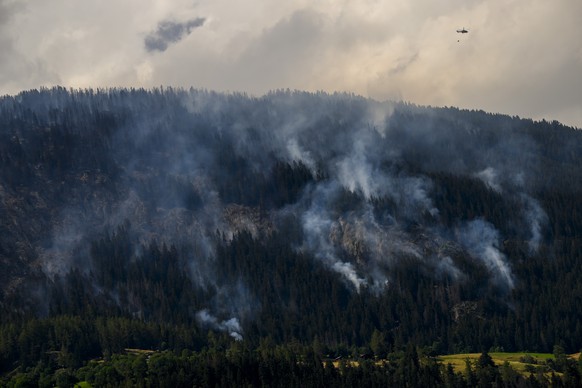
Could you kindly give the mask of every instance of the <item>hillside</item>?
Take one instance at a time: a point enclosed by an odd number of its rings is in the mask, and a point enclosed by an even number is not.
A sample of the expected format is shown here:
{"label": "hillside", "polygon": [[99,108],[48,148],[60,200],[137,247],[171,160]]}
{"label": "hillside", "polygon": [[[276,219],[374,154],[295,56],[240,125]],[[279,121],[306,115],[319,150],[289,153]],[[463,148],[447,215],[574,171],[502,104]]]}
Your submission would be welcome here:
{"label": "hillside", "polygon": [[582,348],[582,171],[582,132],[555,122],[539,122],[483,112],[369,100],[354,95],[279,91],[260,97],[195,90],[154,89],[69,90],[58,88],[29,91],[0,98],[0,267],[0,360],[5,366],[32,363],[48,351],[66,349],[76,362],[128,348],[163,349],[200,349],[212,341],[236,341],[313,344],[340,353],[355,348],[391,353],[412,343],[436,353],[478,352],[492,348],[549,352],[558,344],[571,354]]}

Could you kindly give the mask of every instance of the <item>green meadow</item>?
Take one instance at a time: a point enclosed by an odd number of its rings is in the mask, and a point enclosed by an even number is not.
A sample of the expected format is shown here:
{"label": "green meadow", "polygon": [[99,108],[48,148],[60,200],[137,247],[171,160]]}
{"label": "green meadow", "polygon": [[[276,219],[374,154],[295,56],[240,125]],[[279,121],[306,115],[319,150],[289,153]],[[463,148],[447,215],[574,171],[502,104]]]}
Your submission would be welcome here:
{"label": "green meadow", "polygon": [[[513,369],[522,374],[531,372],[537,369],[545,370],[547,365],[547,361],[555,358],[553,354],[549,353],[540,353],[518,352],[513,353],[501,352],[491,352],[489,354],[496,365],[501,367],[506,362],[510,364]],[[475,365],[481,354],[482,353],[466,353],[464,354],[457,354],[438,356],[437,360],[445,365],[450,363],[457,372],[464,372],[466,368],[466,361],[469,360],[473,366]],[[578,361],[580,353],[578,353],[567,356]]]}

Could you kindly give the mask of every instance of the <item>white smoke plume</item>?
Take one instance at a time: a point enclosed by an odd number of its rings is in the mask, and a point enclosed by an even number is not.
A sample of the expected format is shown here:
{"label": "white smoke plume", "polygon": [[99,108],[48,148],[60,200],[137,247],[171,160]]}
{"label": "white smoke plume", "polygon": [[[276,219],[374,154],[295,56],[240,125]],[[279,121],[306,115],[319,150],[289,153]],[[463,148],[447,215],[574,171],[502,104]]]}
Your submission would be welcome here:
{"label": "white smoke plume", "polygon": [[319,188],[316,200],[311,208],[303,213],[302,220],[304,231],[306,238],[303,249],[310,251],[327,266],[332,270],[340,274],[353,285],[355,289],[359,292],[361,287],[366,284],[366,280],[359,276],[356,270],[352,264],[340,260],[337,255],[337,250],[330,241],[330,236],[334,223],[327,212],[325,207],[317,202],[327,199],[324,192],[333,189],[329,188],[325,190]]}
{"label": "white smoke plume", "polygon": [[[425,260],[423,249],[414,242],[414,237],[407,234],[390,214],[384,214],[384,222],[379,222],[374,212],[373,206],[364,198],[359,197],[357,207],[340,214],[334,208],[334,199],[340,196],[344,188],[338,183],[321,184],[306,192],[303,199],[306,208],[294,209],[300,213],[305,238],[301,249],[311,253],[333,271],[338,273],[358,291],[363,287],[379,294],[389,284],[390,270],[406,257],[433,265],[429,259]],[[460,277],[451,261],[448,267],[452,278]],[[422,201],[416,201],[416,211],[425,207]],[[414,196],[408,196],[407,200],[410,204],[415,203]],[[435,252],[428,252],[429,257]],[[447,269],[443,265],[442,272]]]}
{"label": "white smoke plume", "polygon": [[475,174],[475,176],[484,182],[488,187],[497,192],[501,194],[502,190],[497,171],[492,167],[487,167],[487,168]]}
{"label": "white smoke plume", "polygon": [[313,175],[317,174],[316,168],[316,164],[312,156],[310,151],[304,150],[299,144],[296,138],[291,138],[287,143],[287,150],[292,161],[299,161],[309,168]]}
{"label": "white smoke plume", "polygon": [[388,194],[394,199],[398,206],[400,211],[410,220],[417,220],[422,214],[427,213],[434,217],[438,216],[439,210],[433,204],[429,194],[432,187],[432,182],[424,176],[414,177],[407,176],[402,174],[398,174],[390,179],[388,183],[389,185]]}
{"label": "white smoke plume", "polygon": [[337,165],[338,169],[338,179],[345,188],[352,192],[361,192],[365,198],[369,199],[373,195],[377,195],[380,187],[378,183],[382,178],[366,159],[363,154],[364,152],[362,142],[356,142],[356,153],[347,157],[339,161]]}
{"label": "white smoke plume", "polygon": [[437,275],[442,276],[450,276],[454,280],[463,279],[465,276],[455,265],[451,257],[447,256],[438,256],[436,259],[435,268]]}
{"label": "white smoke plume", "polygon": [[524,208],[524,216],[528,225],[530,226],[530,238],[528,242],[530,253],[534,253],[537,252],[542,241],[542,230],[548,219],[547,215],[537,200],[526,194],[522,194],[521,197]]}
{"label": "white smoke plume", "polygon": [[210,314],[208,310],[205,309],[200,311],[196,314],[196,318],[201,325],[209,327],[216,330],[228,333],[231,337],[237,341],[243,341],[242,328],[237,318],[234,317],[226,320],[220,320],[216,317],[214,315]]}
{"label": "white smoke plume", "polygon": [[368,110],[369,123],[380,135],[381,137],[385,137],[388,130],[388,122],[390,118],[394,111],[394,103],[390,102],[386,102],[380,103],[370,102]]}
{"label": "white smoke plume", "polygon": [[[71,253],[84,244],[83,235],[114,229],[126,220],[130,220],[137,245],[144,245],[153,240],[184,247],[179,252],[190,252],[186,258],[195,286],[223,288],[213,268],[217,233],[227,240],[244,228],[259,237],[262,226],[248,209],[254,205],[239,204],[236,199],[221,197],[220,184],[244,177],[262,176],[267,179],[276,161],[302,162],[311,172],[314,178],[285,209],[266,210],[293,212],[294,219],[301,223],[303,239],[297,247],[308,252],[356,290],[367,288],[383,290],[390,279],[390,270],[403,258],[410,258],[421,265],[458,280],[465,276],[455,267],[454,254],[440,253],[426,242],[438,234],[427,231],[439,222],[439,210],[434,203],[433,173],[477,177],[493,190],[523,204],[523,218],[527,219],[530,251],[539,247],[547,217],[540,203],[528,193],[532,176],[518,173],[532,163],[535,145],[519,133],[507,138],[507,133],[479,126],[452,113],[394,103],[380,103],[348,94],[326,94],[280,91],[258,98],[237,94],[223,94],[193,89],[189,91],[143,91],[111,92],[98,97],[98,105],[88,105],[108,117],[122,117],[108,140],[111,156],[122,172],[123,178],[115,197],[104,197],[88,208],[83,199],[69,205],[78,223],[72,223],[69,216],[55,229],[51,248],[44,248],[46,256],[65,258],[62,262],[49,260],[54,267],[45,267],[47,272],[61,274],[81,265]],[[508,261],[499,248],[500,233],[489,223],[477,219],[458,228],[455,239],[473,256],[484,263],[498,283],[511,288],[515,282]],[[32,107],[40,120],[52,121],[50,112],[64,111],[68,104],[94,104],[89,94],[72,98],[65,92],[51,97],[49,103]],[[153,36],[162,39],[158,50],[175,43],[203,24],[203,19],[184,25],[161,25]],[[226,292],[211,308],[220,317],[236,316],[246,323],[246,316],[235,312],[236,306],[224,307],[235,292]],[[78,236],[76,225],[91,220]],[[228,321],[215,319],[215,324],[226,329]],[[170,176],[178,188],[166,187]],[[348,200],[338,199],[348,191]],[[419,232],[429,235],[419,240]],[[382,203],[380,210],[375,207],[378,200]]]}
{"label": "white smoke plume", "polygon": [[331,257],[329,257],[331,263],[332,261],[331,269],[345,277],[355,287],[356,291],[360,291],[362,286],[367,286],[367,281],[359,276],[356,271],[353,264],[348,262],[343,262]]}
{"label": "white smoke plume", "polygon": [[[542,230],[548,219],[546,214],[540,203],[525,190],[525,174],[522,172],[514,172],[504,183],[507,189],[505,192],[507,196],[511,196],[520,203],[522,210],[525,225],[529,228],[529,235],[528,245],[530,254],[537,252],[542,240]],[[475,174],[475,176],[481,180],[491,189],[500,194],[504,193],[499,172],[494,167],[489,167]]]}
{"label": "white smoke plume", "polygon": [[509,289],[514,288],[514,278],[506,257],[499,249],[499,233],[493,225],[481,219],[477,219],[470,222],[458,229],[456,234],[460,244],[473,256],[481,261],[487,267],[496,283],[500,286]]}

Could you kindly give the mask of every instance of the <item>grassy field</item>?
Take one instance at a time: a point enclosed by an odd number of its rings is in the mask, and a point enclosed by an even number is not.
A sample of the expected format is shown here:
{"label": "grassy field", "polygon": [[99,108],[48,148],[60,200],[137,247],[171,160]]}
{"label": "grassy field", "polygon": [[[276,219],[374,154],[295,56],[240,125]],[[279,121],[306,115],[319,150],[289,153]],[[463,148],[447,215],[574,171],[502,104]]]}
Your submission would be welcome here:
{"label": "grassy field", "polygon": [[[521,373],[526,373],[533,368],[543,367],[548,359],[553,359],[554,355],[550,353],[529,353],[521,352],[519,353],[493,352],[489,354],[497,366],[500,366],[507,362],[511,365],[514,370]],[[466,365],[466,360],[469,359],[473,365],[475,364],[481,354],[479,353],[469,353],[465,354],[458,354],[439,356],[437,359],[445,365],[449,363],[453,366],[456,371],[464,372]],[[581,353],[579,353],[568,356],[577,360]]]}
{"label": "grassy field", "polygon": [[152,350],[145,349],[129,348],[125,348],[125,352],[128,354],[133,355],[150,355],[156,353],[156,351]]}

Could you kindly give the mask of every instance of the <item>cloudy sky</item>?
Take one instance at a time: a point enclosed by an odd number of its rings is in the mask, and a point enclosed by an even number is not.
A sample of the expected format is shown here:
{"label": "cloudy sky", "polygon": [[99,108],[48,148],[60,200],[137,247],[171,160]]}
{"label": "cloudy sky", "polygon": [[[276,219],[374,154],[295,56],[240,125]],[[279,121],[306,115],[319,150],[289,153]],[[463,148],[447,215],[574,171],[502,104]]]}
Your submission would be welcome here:
{"label": "cloudy sky", "polygon": [[[582,128],[582,0],[576,0],[237,0],[0,0],[0,94],[14,94],[26,89],[57,85],[76,88],[118,86],[191,86],[221,91],[243,91],[257,96],[274,89],[286,88],[313,91],[346,91],[380,100],[391,99],[410,101],[417,104],[478,109],[538,119],[556,120]],[[470,30],[468,34],[457,34],[456,29],[464,27]]]}

